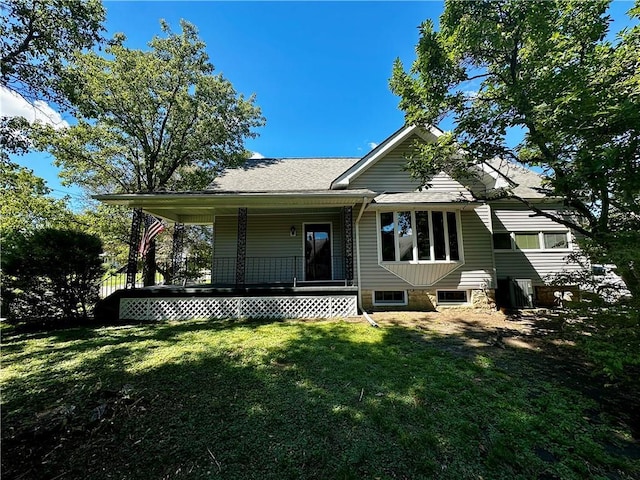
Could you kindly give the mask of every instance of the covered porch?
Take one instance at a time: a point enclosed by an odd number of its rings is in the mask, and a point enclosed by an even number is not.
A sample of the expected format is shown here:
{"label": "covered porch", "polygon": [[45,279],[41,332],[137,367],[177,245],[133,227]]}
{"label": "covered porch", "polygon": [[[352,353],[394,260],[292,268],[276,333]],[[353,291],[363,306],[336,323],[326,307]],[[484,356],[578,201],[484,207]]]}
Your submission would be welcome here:
{"label": "covered porch", "polygon": [[354,218],[368,202],[368,191],[324,191],[320,192],[285,192],[262,194],[172,193],[103,196],[98,199],[105,202],[129,206],[177,225],[213,225],[212,255],[208,263],[189,269],[190,258],[179,234],[174,236],[172,284],[118,292],[120,319],[151,320],[195,318],[253,317],[304,318],[348,316],[357,315],[357,299]]}

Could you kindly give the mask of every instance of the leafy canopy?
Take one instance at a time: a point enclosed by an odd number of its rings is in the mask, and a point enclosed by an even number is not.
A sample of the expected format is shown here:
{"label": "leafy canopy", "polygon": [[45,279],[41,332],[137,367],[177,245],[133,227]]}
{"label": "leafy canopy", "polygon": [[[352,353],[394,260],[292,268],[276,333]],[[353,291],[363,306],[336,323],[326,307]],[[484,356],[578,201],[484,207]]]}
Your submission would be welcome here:
{"label": "leafy canopy", "polygon": [[180,190],[204,189],[223,167],[241,163],[247,156],[243,139],[254,137],[253,127],[261,126],[264,121],[252,97],[247,99],[237,94],[231,83],[220,74],[215,74],[195,27],[187,22],[181,21],[182,33],[173,33],[165,22],[161,22],[164,37],[153,37],[147,51],[126,48],[122,35],[106,48],[107,57],[91,52],[75,56],[66,73],[66,92],[79,113],[77,124],[63,131],[46,130],[40,134],[39,145],[50,150],[62,170],[61,177],[68,183],[78,184],[92,193],[151,192],[165,189]]}
{"label": "leafy canopy", "polygon": [[0,204],[0,235],[3,236],[10,231],[25,233],[44,227],[71,228],[75,222],[73,213],[68,209],[67,198],[57,199],[49,196],[51,190],[46,185],[44,180],[34,175],[31,170],[11,163],[0,162],[0,196],[2,200]]}
{"label": "leafy canopy", "polygon": [[[572,221],[542,210],[535,204],[507,192],[510,197],[522,202],[539,214],[547,216],[580,232],[592,243],[592,250],[609,261],[619,260],[638,275],[640,234],[640,51],[639,3],[628,12],[635,25],[620,32],[614,42],[606,39],[611,18],[606,14],[609,1],[552,0],[527,2],[508,0],[463,2],[448,0],[437,31],[430,20],[421,24],[415,59],[409,71],[396,59],[390,84],[393,92],[401,97],[400,106],[410,124],[437,124],[446,117],[453,120],[455,127],[434,144],[422,146],[419,153],[407,166],[413,175],[423,180],[440,171],[465,171],[478,162],[498,158],[540,168],[544,174],[547,193],[558,198],[580,216]],[[507,135],[520,132],[522,139],[514,145]],[[614,257],[624,250],[622,258]]]}
{"label": "leafy canopy", "polygon": [[31,100],[44,98],[60,104],[65,104],[65,96],[60,88],[60,79],[63,74],[66,62],[70,60],[75,53],[89,48],[102,40],[101,34],[104,29],[102,23],[105,19],[105,11],[100,0],[0,0],[0,72],[0,85],[18,93],[26,99]]}
{"label": "leafy canopy", "polygon": [[[502,1],[446,2],[438,32],[430,20],[421,25],[416,59],[408,73],[398,59],[394,66],[391,89],[401,97],[400,105],[409,123],[436,124],[446,116],[452,117],[456,127],[436,145],[425,150],[421,161],[413,163],[413,174],[425,178],[437,170],[447,170],[498,157],[542,168],[546,175],[549,192],[565,199],[566,203],[579,211],[587,222],[583,233],[589,236],[608,230],[612,209],[640,214],[640,107],[640,29],[636,26],[621,33],[615,43],[605,40],[610,18],[605,14],[608,2],[554,1],[528,2]],[[523,132],[522,140],[514,146],[507,141],[507,134],[515,130]],[[637,7],[630,13],[636,17],[640,12]],[[459,155],[450,156],[453,146]]]}

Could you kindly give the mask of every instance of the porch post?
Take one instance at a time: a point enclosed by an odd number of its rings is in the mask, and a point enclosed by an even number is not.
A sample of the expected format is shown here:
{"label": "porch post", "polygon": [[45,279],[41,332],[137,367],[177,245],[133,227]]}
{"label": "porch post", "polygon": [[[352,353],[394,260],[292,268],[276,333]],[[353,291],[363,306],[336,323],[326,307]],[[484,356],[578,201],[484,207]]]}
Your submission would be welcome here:
{"label": "porch post", "polygon": [[349,282],[353,280],[353,207],[349,206],[345,206],[343,209],[343,221],[344,243],[345,267],[345,280]]}
{"label": "porch post", "polygon": [[247,218],[247,208],[239,208],[238,210],[237,247],[235,281],[237,286],[245,283],[246,248]]}
{"label": "porch post", "polygon": [[172,241],[171,268],[172,284],[179,284],[183,267],[182,262],[183,246],[185,226],[181,223],[175,223]]}
{"label": "porch post", "polygon": [[143,216],[141,207],[133,210],[132,220],[129,243],[129,251],[126,272],[126,289],[130,289],[135,288],[135,279],[137,272],[137,262],[140,239],[140,231],[141,221]]}

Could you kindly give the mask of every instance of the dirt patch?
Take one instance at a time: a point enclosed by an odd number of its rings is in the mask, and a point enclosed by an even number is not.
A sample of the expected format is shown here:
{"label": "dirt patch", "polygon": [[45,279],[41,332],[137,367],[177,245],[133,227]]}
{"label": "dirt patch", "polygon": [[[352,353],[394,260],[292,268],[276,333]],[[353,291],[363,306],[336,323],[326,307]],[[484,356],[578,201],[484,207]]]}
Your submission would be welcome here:
{"label": "dirt patch", "polygon": [[551,310],[523,311],[506,314],[498,311],[480,312],[468,309],[452,309],[435,312],[391,312],[377,313],[370,315],[381,328],[400,327],[413,329],[424,333],[435,348],[460,356],[472,358],[479,354],[490,357],[497,367],[522,378],[543,376],[550,381],[579,391],[599,404],[592,414],[593,420],[597,422],[600,415],[611,415],[630,429],[636,441],[624,447],[631,450],[630,456],[640,455],[640,395],[637,388],[614,384],[605,376],[593,374],[593,367],[575,346],[575,342],[565,334],[565,325],[562,312]]}

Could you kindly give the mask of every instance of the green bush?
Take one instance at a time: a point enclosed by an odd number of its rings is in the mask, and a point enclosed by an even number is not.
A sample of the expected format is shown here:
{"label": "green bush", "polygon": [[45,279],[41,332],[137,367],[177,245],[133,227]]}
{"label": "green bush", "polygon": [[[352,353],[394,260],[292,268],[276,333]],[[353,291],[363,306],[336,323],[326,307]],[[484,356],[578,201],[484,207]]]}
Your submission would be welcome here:
{"label": "green bush", "polygon": [[77,231],[49,228],[42,228],[27,234],[16,232],[11,232],[3,236],[2,269],[2,283],[3,315],[14,321],[25,321],[37,319],[72,319],[87,318],[98,297],[99,283],[102,273],[102,267],[99,255],[102,251],[102,244],[98,237]]}

